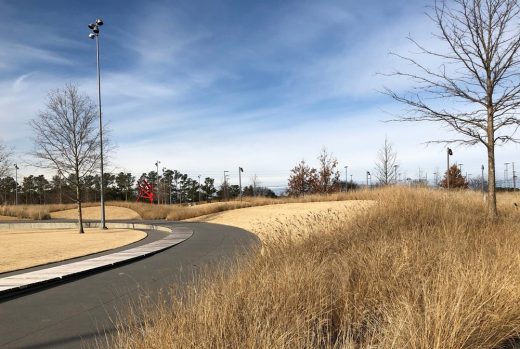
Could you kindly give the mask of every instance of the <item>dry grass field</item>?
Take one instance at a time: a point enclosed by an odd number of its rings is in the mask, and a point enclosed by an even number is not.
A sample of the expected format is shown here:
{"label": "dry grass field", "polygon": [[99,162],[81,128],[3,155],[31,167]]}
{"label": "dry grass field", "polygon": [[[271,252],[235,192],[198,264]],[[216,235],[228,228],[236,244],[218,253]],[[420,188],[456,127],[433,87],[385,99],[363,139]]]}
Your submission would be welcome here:
{"label": "dry grass field", "polygon": [[319,216],[333,212],[340,216],[346,220],[353,217],[357,214],[364,211],[373,205],[375,201],[352,200],[350,201],[338,201],[295,203],[262,206],[245,208],[221,212],[194,218],[188,219],[188,221],[201,222],[229,225],[241,228],[256,234],[264,241],[274,238],[280,238],[279,230],[276,234],[272,234],[281,226],[288,226],[296,223],[299,229],[287,230],[287,232],[296,234],[294,238],[302,238],[306,236],[310,233],[306,228],[307,224],[302,224],[301,220],[312,220],[314,216]]}
{"label": "dry grass field", "polygon": [[[500,220],[494,223],[487,220],[481,194],[468,192],[449,193],[424,189],[387,188],[362,195],[379,202],[353,218],[330,211],[272,226],[271,233],[281,236],[264,244],[264,253],[255,253],[251,258],[236,264],[231,273],[209,273],[184,292],[182,297],[167,297],[156,303],[134,308],[122,324],[109,346],[113,348],[371,348],[385,349],[478,348],[485,349],[514,348],[520,333],[520,213],[513,204],[519,196],[512,194],[500,195]],[[301,230],[312,232],[303,238],[295,238]]]}
{"label": "dry grass field", "polygon": [[[242,201],[236,200],[232,201],[208,203],[190,206],[182,205],[152,205],[143,202],[123,201],[111,201],[106,203],[107,206],[116,206],[130,209],[136,212],[142,219],[151,220],[165,219],[178,221],[201,216],[240,208],[291,203],[318,202],[352,200],[364,199],[368,196],[374,196],[368,191],[354,191],[356,192],[330,194],[326,195],[313,195],[304,197],[286,198],[278,198],[274,199],[255,197],[245,197]],[[28,219],[43,220],[51,218],[51,213],[59,211],[72,210],[76,207],[74,204],[55,204],[51,205],[34,205],[0,206],[0,215],[15,217],[22,219]],[[94,207],[99,207],[99,203],[84,203],[83,208]]]}
{"label": "dry grass field", "polygon": [[[140,220],[141,216],[135,211],[128,208],[108,205],[106,205],[105,210],[106,220]],[[51,219],[77,219],[78,212],[76,208],[67,210],[51,212],[50,215]],[[83,219],[92,220],[96,220],[100,219],[100,209],[99,205],[95,205],[97,206],[83,208],[82,211]]]}
{"label": "dry grass field", "polygon": [[78,234],[77,229],[43,229],[38,230],[14,230],[6,231],[0,230],[0,273],[26,268],[86,255],[111,249],[129,244],[140,240],[146,237],[146,233],[136,230],[114,229],[105,230],[95,229],[85,229],[85,234]]}

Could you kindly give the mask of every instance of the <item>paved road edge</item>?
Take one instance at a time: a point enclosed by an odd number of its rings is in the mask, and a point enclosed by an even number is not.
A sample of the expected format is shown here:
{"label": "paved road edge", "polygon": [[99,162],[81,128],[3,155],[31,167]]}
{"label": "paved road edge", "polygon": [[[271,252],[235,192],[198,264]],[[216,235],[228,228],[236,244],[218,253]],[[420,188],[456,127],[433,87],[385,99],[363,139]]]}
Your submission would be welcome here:
{"label": "paved road edge", "polygon": [[[67,282],[74,278],[80,277],[141,259],[168,249],[190,238],[193,234],[193,229],[178,227],[171,227],[155,224],[114,222],[105,224],[110,228],[120,228],[150,230],[155,230],[170,233],[164,238],[141,246],[128,249],[99,257],[94,257],[83,261],[67,263],[56,267],[51,267],[31,272],[0,278],[0,299],[13,297],[25,292],[63,282]],[[34,228],[65,228],[76,227],[76,223],[66,222],[41,223],[37,222],[29,222],[27,223],[8,223],[0,224],[0,229],[7,229],[12,230]],[[99,227],[99,222],[87,222],[84,227]]]}

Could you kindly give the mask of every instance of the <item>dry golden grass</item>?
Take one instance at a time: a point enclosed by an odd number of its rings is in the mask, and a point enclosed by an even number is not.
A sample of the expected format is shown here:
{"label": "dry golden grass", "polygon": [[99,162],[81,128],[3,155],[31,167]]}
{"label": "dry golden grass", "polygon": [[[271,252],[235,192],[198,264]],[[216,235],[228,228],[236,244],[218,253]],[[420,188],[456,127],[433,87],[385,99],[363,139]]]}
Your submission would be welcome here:
{"label": "dry golden grass", "polygon": [[78,234],[78,229],[42,229],[38,230],[24,230],[0,231],[0,273],[41,265],[108,250],[126,245],[140,240],[146,237],[146,233],[137,230],[115,229],[104,230],[96,229],[85,229],[85,234]]}
{"label": "dry golden grass", "polygon": [[[116,206],[130,209],[138,213],[142,219],[151,220],[167,219],[176,221],[241,208],[278,204],[331,201],[356,200],[362,200],[368,197],[374,197],[370,191],[361,190],[347,193],[339,193],[324,195],[312,195],[303,197],[285,198],[275,198],[275,199],[255,197],[245,197],[242,202],[238,200],[232,201],[210,203],[190,206],[182,205],[151,205],[145,202],[119,201],[113,201],[107,202],[107,206]],[[25,219],[29,219],[42,220],[51,218],[51,213],[54,212],[75,209],[76,204],[54,204],[50,205],[34,205],[0,206],[0,215],[9,216]],[[82,203],[84,208],[91,207],[98,207],[99,203]]]}
{"label": "dry golden grass", "polygon": [[346,201],[311,202],[303,203],[291,203],[245,208],[211,214],[199,217],[188,219],[188,221],[201,222],[229,225],[241,228],[256,234],[264,241],[274,237],[273,233],[276,226],[293,224],[296,221],[298,225],[297,229],[290,230],[296,237],[301,238],[309,234],[305,224],[301,224],[301,221],[312,217],[316,215],[321,215],[334,212],[346,220],[365,210],[376,203],[375,201],[361,200]]}
{"label": "dry golden grass", "polygon": [[[141,216],[135,211],[128,208],[106,205],[105,210],[106,219],[111,220],[140,220]],[[77,209],[70,209],[68,210],[52,212],[50,214],[51,219],[77,219],[78,213]],[[98,204],[97,206],[93,207],[86,207],[82,209],[83,219],[91,220],[95,220],[100,218],[100,208]]]}
{"label": "dry golden grass", "polygon": [[[520,331],[520,214],[512,204],[517,196],[500,196],[501,218],[495,224],[486,219],[482,196],[477,193],[447,193],[422,189],[389,188],[368,193],[365,198],[378,200],[378,204],[349,220],[336,213],[315,214],[304,219],[271,226],[272,232],[281,236],[264,244],[264,254],[256,253],[249,259],[236,264],[231,273],[208,273],[179,297],[173,297],[135,309],[124,320],[110,347],[117,348],[379,348],[419,349],[464,348],[511,348]],[[293,238],[302,228],[312,233],[302,239]]]}
{"label": "dry golden grass", "polygon": [[0,216],[0,221],[8,221],[17,220],[20,218],[9,216]]}

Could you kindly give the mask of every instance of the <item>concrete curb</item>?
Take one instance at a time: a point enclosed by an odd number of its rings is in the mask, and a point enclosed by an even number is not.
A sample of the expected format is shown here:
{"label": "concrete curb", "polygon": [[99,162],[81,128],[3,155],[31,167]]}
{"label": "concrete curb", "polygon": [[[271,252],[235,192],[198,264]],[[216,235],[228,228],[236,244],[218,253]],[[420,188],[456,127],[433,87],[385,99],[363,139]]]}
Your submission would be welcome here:
{"label": "concrete curb", "polygon": [[[190,238],[194,234],[192,229],[181,227],[172,228],[153,224],[135,223],[121,223],[106,223],[106,227],[164,231],[170,233],[162,239],[140,246],[102,256],[33,271],[6,277],[0,279],[0,298],[11,296],[35,288],[44,286],[105,269],[147,257],[172,247]],[[0,230],[43,229],[70,228],[77,228],[77,223],[61,222],[52,222],[48,223],[32,222],[26,223],[6,223],[0,224]],[[83,225],[86,227],[99,227],[99,223],[90,222]]]}

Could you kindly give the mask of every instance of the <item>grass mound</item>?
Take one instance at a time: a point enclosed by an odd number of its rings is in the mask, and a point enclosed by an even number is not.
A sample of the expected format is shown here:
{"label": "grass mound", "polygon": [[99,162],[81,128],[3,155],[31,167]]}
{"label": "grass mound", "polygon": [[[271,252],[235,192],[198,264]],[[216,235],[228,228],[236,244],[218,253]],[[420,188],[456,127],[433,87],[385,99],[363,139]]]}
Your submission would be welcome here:
{"label": "grass mound", "polygon": [[[231,277],[217,274],[208,275],[179,297],[137,310],[124,326],[120,326],[111,346],[118,348],[422,348],[504,348],[519,335],[520,327],[520,250],[520,215],[507,197],[502,201],[500,221],[494,224],[486,220],[484,203],[479,193],[445,193],[437,191],[390,188],[372,192],[363,198],[378,200],[378,204],[350,221],[333,212],[311,216],[296,222],[271,227],[279,236],[264,244],[262,252],[235,267]],[[309,233],[302,239],[293,238],[303,228]]]}

